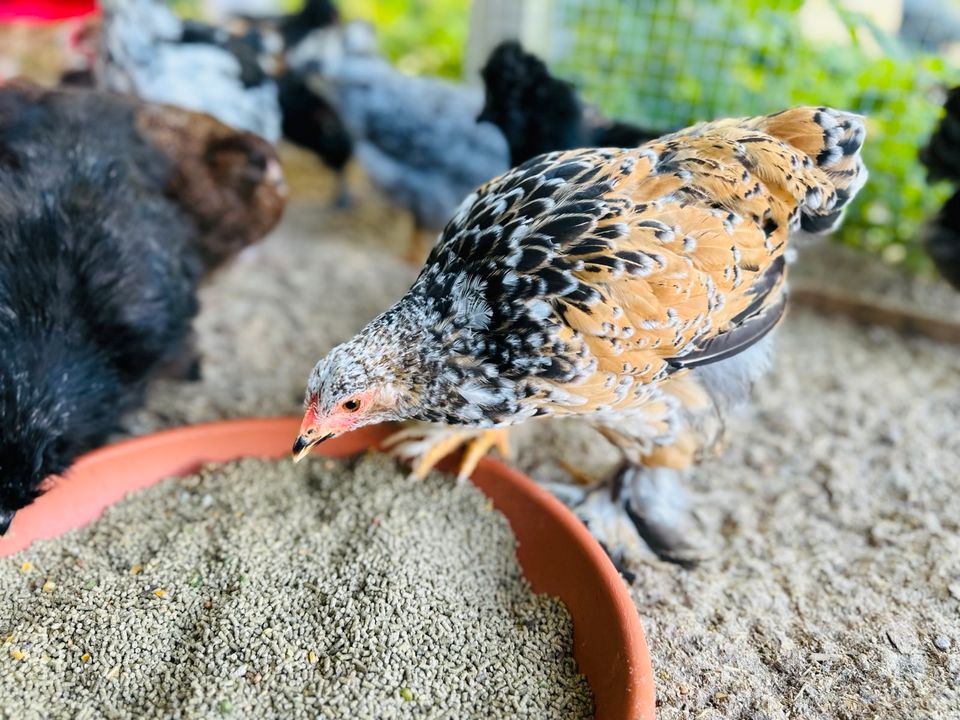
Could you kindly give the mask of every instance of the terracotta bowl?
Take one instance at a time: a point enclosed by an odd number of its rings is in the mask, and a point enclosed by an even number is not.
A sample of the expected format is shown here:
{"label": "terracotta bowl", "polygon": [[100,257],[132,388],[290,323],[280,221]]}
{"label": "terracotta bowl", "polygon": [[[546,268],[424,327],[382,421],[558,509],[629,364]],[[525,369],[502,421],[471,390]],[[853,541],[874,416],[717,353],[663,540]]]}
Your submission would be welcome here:
{"label": "terracotta bowl", "polygon": [[[556,595],[567,605],[574,622],[575,659],[594,691],[597,720],[653,720],[655,715],[652,669],[641,624],[624,583],[601,548],[575,516],[547,492],[524,475],[489,457],[482,461],[471,479],[508,519],[518,540],[518,558],[535,591]],[[244,456],[278,458],[288,454],[299,425],[299,417],[229,421],[183,428],[125,441],[81,457],[64,479],[52,482],[51,489],[17,514],[6,536],[0,539],[0,557],[26,548],[34,540],[54,537],[93,521],[106,507],[130,493],[168,477],[190,473],[205,463],[227,461]],[[390,429],[373,426],[320,445],[315,452],[328,457],[348,457],[380,443]]]}

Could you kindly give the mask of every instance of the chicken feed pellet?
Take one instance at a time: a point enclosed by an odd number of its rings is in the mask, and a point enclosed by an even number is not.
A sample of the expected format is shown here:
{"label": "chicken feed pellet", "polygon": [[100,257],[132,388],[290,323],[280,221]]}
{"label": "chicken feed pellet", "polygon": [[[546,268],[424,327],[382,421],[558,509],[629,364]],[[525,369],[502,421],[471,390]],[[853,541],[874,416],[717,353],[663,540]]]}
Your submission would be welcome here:
{"label": "chicken feed pellet", "polygon": [[592,716],[591,692],[572,659],[572,624],[560,601],[532,593],[515,560],[515,540],[504,517],[473,486],[456,487],[448,476],[433,475],[421,483],[406,479],[404,471],[384,456],[370,455],[345,464],[320,458],[299,465],[250,459],[202,470],[199,474],[162,483],[123,500],[91,526],[0,561],[0,717],[23,719],[57,717],[219,717],[402,718],[522,718],[575,720]]}

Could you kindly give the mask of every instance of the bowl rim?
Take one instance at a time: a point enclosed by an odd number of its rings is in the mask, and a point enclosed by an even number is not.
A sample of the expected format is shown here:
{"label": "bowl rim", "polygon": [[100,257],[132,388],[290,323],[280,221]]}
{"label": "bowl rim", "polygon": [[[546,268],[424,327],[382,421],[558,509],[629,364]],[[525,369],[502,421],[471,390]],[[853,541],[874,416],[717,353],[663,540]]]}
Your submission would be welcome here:
{"label": "bowl rim", "polygon": [[[301,418],[281,416],[232,419],[181,426],[122,440],[82,455],[64,476],[48,479],[45,492],[32,504],[18,512],[6,536],[0,537],[0,559],[26,548],[38,540],[53,538],[93,522],[106,508],[128,495],[167,478],[188,475],[208,463],[226,462],[243,457],[281,458],[289,453],[285,446],[280,453],[275,438],[281,430],[294,437]],[[616,628],[624,641],[620,660],[627,664],[630,680],[624,704],[630,712],[623,720],[653,720],[655,716],[655,693],[651,661],[640,618],[627,586],[605,552],[583,523],[559,500],[523,472],[487,455],[479,463],[472,479],[485,494],[484,482],[505,482],[526,501],[533,504],[559,526],[583,555],[600,585],[590,590],[607,597],[613,608]],[[148,477],[104,486],[96,484],[97,492],[89,492],[99,467],[111,467],[138,455],[162,454],[171,451],[158,461],[172,470],[151,472]],[[378,446],[392,432],[389,425],[367,426],[324,443],[318,454],[333,458],[351,457]],[[202,439],[210,449],[201,460],[192,452],[189,462],[177,459],[176,448],[184,448],[180,456]],[[253,440],[239,455],[235,445],[238,435]],[[456,458],[451,456],[442,464],[452,465]],[[525,576],[529,575],[518,554]],[[513,519],[506,513],[515,533]]]}

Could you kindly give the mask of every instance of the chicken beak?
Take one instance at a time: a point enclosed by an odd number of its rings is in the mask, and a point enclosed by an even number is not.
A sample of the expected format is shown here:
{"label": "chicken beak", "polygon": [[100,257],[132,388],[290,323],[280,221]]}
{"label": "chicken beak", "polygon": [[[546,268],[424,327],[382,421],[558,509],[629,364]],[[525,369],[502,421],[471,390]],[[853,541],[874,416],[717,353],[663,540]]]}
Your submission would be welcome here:
{"label": "chicken beak", "polygon": [[333,437],[334,433],[328,433],[321,436],[302,434],[297,437],[292,449],[294,463],[298,463],[309,454],[313,447],[328,439]]}

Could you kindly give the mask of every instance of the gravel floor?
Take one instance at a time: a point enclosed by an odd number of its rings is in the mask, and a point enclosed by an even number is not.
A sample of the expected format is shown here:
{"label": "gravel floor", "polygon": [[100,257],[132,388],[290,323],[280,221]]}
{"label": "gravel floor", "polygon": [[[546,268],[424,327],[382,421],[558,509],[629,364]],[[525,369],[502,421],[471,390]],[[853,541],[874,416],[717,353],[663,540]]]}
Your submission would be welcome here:
{"label": "gravel floor", "polygon": [[[778,363],[751,410],[730,427],[730,443],[722,457],[699,468],[690,491],[713,556],[692,572],[651,560],[641,563],[633,590],[653,654],[661,719],[896,718],[960,719],[960,358],[955,348],[795,310],[780,333]],[[405,290],[415,273],[387,251],[402,246],[410,222],[374,198],[347,214],[335,214],[323,205],[331,194],[323,178],[298,183],[298,196],[279,231],[228,269],[205,291],[199,327],[206,366],[201,384],[162,383],[154,387],[148,408],[131,420],[134,431],[230,416],[298,412],[307,371],[328,347],[348,336]],[[536,477],[554,477],[556,457],[566,457],[587,470],[611,459],[594,433],[574,423],[546,424],[518,434],[519,464]]]}

